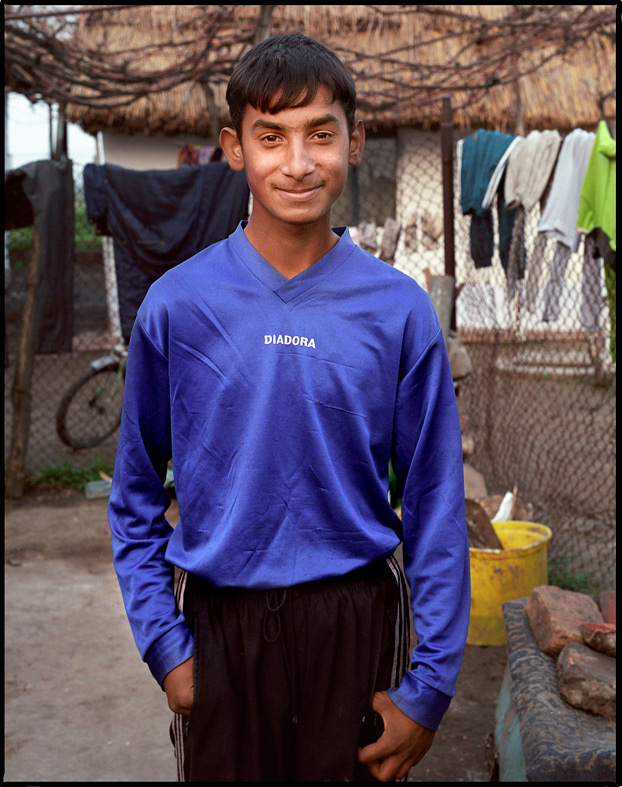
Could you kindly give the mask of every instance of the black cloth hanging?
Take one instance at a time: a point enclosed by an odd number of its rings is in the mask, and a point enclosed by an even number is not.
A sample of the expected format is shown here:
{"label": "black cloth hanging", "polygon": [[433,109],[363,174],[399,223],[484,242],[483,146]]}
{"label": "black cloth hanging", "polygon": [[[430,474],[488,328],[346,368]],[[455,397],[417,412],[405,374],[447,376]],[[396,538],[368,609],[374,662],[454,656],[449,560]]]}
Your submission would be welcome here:
{"label": "black cloth hanging", "polygon": [[122,336],[128,342],[138,309],[152,283],[165,272],[210,245],[228,237],[248,214],[249,191],[245,173],[233,171],[225,160],[189,168],[140,171],[112,165],[86,165],[83,172],[87,215],[89,221],[95,224],[98,234],[112,236],[113,240]]}
{"label": "black cloth hanging", "polygon": [[44,160],[30,163],[7,173],[5,180],[5,229],[15,229],[33,224],[38,237],[39,245],[40,282],[36,306],[36,353],[45,354],[71,352],[74,326],[73,281],[75,257],[74,238],[75,219],[72,162],[66,158],[60,161]]}

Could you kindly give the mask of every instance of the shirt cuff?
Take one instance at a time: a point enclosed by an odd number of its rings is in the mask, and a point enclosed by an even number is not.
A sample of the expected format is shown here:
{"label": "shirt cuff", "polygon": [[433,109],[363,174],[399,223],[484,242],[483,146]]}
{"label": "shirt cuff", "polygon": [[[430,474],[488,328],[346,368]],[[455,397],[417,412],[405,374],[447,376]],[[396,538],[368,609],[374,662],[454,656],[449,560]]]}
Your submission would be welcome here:
{"label": "shirt cuff", "polygon": [[156,680],[162,686],[164,679],[169,672],[193,656],[194,648],[194,641],[192,633],[186,623],[184,620],[152,644],[145,655],[144,659]]}
{"label": "shirt cuff", "polygon": [[399,686],[388,690],[389,698],[402,712],[421,725],[431,730],[437,730],[444,714],[450,705],[451,697],[429,686],[416,678],[412,672],[406,672]]}

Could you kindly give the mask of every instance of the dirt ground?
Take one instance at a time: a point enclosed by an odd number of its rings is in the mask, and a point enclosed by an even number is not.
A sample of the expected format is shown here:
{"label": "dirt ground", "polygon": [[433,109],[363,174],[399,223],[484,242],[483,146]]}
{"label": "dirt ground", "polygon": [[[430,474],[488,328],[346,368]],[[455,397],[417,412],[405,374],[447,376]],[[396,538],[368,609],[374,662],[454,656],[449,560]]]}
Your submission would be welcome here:
{"label": "dirt ground", "polygon": [[[82,491],[66,490],[31,493],[19,501],[6,501],[5,512],[5,781],[33,784],[44,781],[169,782],[176,781],[175,759],[168,732],[170,715],[164,695],[141,660],[130,633],[111,560],[106,510],[107,499],[86,500]],[[467,646],[456,695],[425,759],[411,771],[407,781],[489,781],[485,741],[494,728],[494,712],[506,662],[506,646],[487,647]],[[175,524],[175,502],[168,515]]]}

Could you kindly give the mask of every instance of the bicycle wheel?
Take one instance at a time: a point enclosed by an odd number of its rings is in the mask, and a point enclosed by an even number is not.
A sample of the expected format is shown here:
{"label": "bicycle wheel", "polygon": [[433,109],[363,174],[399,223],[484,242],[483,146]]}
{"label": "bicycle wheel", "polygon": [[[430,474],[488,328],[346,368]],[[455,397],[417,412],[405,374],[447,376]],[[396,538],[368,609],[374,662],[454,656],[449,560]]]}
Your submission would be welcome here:
{"label": "bicycle wheel", "polygon": [[115,432],[120,425],[122,409],[124,386],[123,372],[117,363],[98,369],[92,369],[76,382],[62,398],[57,412],[56,423],[58,435],[65,444],[74,448],[89,448],[99,445]]}

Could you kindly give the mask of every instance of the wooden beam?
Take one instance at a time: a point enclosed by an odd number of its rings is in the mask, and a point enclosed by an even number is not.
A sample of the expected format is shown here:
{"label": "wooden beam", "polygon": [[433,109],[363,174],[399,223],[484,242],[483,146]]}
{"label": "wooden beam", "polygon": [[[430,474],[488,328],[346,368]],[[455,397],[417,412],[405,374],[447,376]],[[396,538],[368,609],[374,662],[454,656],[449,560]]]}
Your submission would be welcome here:
{"label": "wooden beam", "polygon": [[5,493],[7,498],[18,499],[22,498],[25,476],[25,463],[29,433],[32,396],[32,379],[34,364],[36,337],[36,309],[38,292],[42,277],[39,233],[35,223],[33,230],[33,245],[28,267],[25,298],[21,322],[16,371],[12,391],[13,414],[10,451],[7,469]]}

